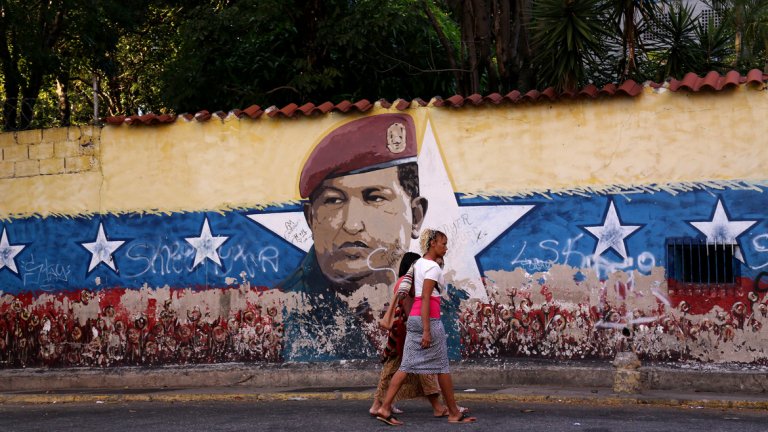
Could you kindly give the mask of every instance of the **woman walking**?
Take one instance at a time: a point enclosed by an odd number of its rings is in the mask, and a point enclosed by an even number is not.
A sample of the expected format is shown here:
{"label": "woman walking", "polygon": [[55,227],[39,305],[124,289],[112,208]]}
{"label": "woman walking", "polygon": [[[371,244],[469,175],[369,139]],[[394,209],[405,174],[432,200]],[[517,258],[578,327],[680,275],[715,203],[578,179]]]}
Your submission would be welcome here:
{"label": "woman walking", "polygon": [[442,270],[436,261],[444,257],[447,251],[448,237],[438,230],[425,230],[420,237],[420,245],[424,256],[414,263],[414,274],[413,279],[415,299],[407,321],[407,330],[401,366],[393,376],[385,398],[378,412],[377,419],[391,425],[398,426],[404,424],[392,415],[392,403],[400,387],[406,379],[408,373],[423,374],[437,374],[439,384],[448,409],[448,421],[452,423],[468,423],[476,421],[476,417],[470,417],[461,412],[455,400],[447,353],[447,336],[440,318],[440,294],[438,286],[442,284]]}
{"label": "woman walking", "polygon": [[[400,366],[406,334],[405,321],[413,303],[413,299],[409,293],[412,286],[413,273],[410,271],[414,262],[421,258],[417,253],[407,252],[401,260],[398,274],[399,278],[394,287],[393,299],[384,317],[380,322],[381,327],[388,329],[387,342],[382,355],[383,366],[372,406],[370,407],[369,412],[372,416],[376,416],[390,384],[391,378]],[[419,375],[409,374],[404,381],[394,400],[411,399],[421,397],[426,397],[432,406],[434,415],[438,417],[446,415],[447,410],[439,400],[440,390],[435,375]],[[392,405],[392,411],[398,414],[402,412]]]}

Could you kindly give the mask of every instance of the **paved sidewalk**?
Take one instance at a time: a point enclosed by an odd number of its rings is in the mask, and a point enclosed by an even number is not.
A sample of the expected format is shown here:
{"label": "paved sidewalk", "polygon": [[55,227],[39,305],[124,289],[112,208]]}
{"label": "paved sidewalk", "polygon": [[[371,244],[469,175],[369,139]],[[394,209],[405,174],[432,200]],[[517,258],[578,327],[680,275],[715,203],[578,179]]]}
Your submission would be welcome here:
{"label": "paved sidewalk", "polygon": [[[0,404],[132,401],[160,401],[175,402],[192,401],[333,399],[360,400],[372,398],[380,369],[379,363],[349,361],[317,364],[227,364],[171,366],[152,368],[130,367],[111,368],[33,369],[0,369]],[[736,365],[647,364],[640,368],[644,388],[638,393],[620,394],[613,391],[614,367],[607,361],[568,362],[543,360],[462,361],[452,366],[458,400],[508,401],[614,405],[641,404],[719,408],[739,408],[768,410],[768,367]]]}

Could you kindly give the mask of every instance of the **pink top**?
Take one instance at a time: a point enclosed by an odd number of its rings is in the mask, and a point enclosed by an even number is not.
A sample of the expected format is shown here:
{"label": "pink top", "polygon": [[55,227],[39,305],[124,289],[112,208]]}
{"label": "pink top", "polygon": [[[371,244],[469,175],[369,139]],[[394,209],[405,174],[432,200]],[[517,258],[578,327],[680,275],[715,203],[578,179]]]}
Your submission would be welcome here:
{"label": "pink top", "polygon": [[[441,314],[440,306],[440,302],[441,298],[432,296],[430,299],[430,318],[439,319]],[[422,297],[415,297],[412,308],[409,316],[421,316]]]}
{"label": "pink top", "polygon": [[[423,285],[425,280],[434,280],[437,286],[442,280],[442,270],[436,262],[423,258],[415,262],[413,267],[414,271],[414,284],[415,298],[409,316],[421,316],[422,296]],[[441,297],[436,285],[431,294],[430,301],[430,318],[439,319],[441,314],[440,305]]]}

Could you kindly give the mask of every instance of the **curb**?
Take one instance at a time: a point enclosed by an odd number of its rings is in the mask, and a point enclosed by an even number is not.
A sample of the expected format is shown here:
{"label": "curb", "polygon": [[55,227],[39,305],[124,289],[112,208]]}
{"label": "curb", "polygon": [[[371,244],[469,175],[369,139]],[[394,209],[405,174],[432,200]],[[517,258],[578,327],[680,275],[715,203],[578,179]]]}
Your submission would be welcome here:
{"label": "curb", "polygon": [[[373,392],[336,392],[246,393],[205,393],[183,394],[140,394],[122,395],[106,394],[54,395],[0,395],[0,405],[26,404],[89,403],[150,402],[179,403],[210,402],[256,402],[279,401],[324,400],[370,400],[373,396]],[[457,399],[465,401],[493,402],[542,403],[552,403],[578,405],[583,404],[617,406],[644,405],[662,407],[695,408],[768,410],[768,400],[763,401],[661,398],[638,395],[596,397],[496,394],[465,394],[457,395]]]}

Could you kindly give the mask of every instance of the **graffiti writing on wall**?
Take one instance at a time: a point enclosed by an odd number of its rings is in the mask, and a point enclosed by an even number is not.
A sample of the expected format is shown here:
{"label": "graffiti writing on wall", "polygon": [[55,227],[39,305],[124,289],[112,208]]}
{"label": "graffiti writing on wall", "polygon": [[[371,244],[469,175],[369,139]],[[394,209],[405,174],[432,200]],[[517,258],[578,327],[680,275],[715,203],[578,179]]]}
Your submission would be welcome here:
{"label": "graffiti writing on wall", "polygon": [[[125,278],[139,278],[147,274],[163,276],[187,274],[194,270],[193,261],[195,254],[195,249],[184,243],[178,241],[169,243],[158,241],[153,244],[142,242],[132,242],[127,248],[125,255],[126,260],[134,263],[129,271],[124,272]],[[215,274],[220,275],[234,274],[232,269],[237,269],[244,272],[250,278],[257,277],[260,273],[273,272],[279,272],[279,250],[272,246],[265,247],[256,252],[245,249],[242,245],[234,245],[222,250],[219,256],[223,265],[214,268]]]}
{"label": "graffiti writing on wall", "polygon": [[36,262],[34,255],[30,254],[27,260],[22,260],[22,281],[25,286],[35,286],[42,290],[47,291],[55,289],[57,285],[62,284],[66,285],[72,272],[71,266],[59,263],[55,263],[49,262],[48,258]]}

